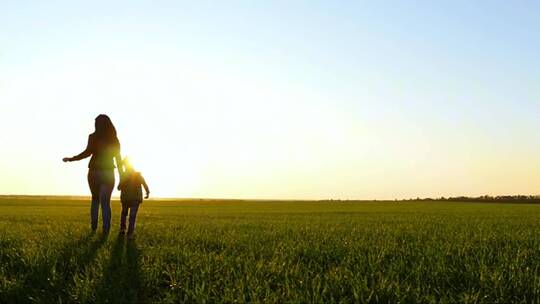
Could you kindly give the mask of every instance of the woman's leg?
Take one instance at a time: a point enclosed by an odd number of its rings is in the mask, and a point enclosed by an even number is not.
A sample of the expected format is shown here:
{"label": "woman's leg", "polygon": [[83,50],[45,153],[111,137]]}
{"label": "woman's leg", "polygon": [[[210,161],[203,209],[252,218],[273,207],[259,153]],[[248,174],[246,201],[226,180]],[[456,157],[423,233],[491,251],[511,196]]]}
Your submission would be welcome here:
{"label": "woman's leg", "polygon": [[100,202],[102,211],[103,227],[103,231],[107,233],[110,229],[111,221],[111,211],[110,202],[112,191],[114,187],[114,171],[110,170],[104,171],[103,169],[102,174],[102,178],[99,196],[100,196]]}
{"label": "woman's leg", "polygon": [[92,230],[96,230],[98,222],[99,205],[100,193],[100,182],[98,176],[95,171],[89,170],[87,178],[92,197],[90,211],[91,226]]}
{"label": "woman's leg", "polygon": [[132,202],[131,205],[130,209],[129,220],[128,235],[133,235],[135,227],[136,218],[139,206],[139,203],[137,202]]}

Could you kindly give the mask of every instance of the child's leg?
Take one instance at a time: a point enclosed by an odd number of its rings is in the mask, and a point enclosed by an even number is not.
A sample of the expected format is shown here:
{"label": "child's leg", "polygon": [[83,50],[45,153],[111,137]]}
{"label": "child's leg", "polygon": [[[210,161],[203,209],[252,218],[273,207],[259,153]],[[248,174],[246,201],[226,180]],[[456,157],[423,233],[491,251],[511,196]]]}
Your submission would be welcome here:
{"label": "child's leg", "polygon": [[132,235],[134,233],[135,225],[136,218],[139,206],[139,203],[137,202],[132,202],[130,208],[129,220],[128,235]]}
{"label": "child's leg", "polygon": [[121,217],[120,224],[120,229],[121,231],[125,231],[126,229],[126,220],[128,213],[128,204],[124,203],[122,203]]}

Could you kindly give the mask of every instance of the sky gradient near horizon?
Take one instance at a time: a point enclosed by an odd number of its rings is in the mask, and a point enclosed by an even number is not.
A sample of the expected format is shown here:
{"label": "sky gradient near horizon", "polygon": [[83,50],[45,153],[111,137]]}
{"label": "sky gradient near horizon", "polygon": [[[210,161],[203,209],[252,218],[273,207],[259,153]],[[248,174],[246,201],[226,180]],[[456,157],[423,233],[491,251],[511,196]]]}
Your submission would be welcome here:
{"label": "sky gradient near horizon", "polygon": [[383,199],[467,195],[540,194],[540,3],[535,1],[458,1],[325,1],[169,1],[13,1],[0,3],[0,143],[0,194],[47,194],[88,195],[86,180],[87,161],[65,164],[60,159],[83,151],[96,115],[106,112],[116,125],[123,151],[146,177],[154,196],[171,197]]}

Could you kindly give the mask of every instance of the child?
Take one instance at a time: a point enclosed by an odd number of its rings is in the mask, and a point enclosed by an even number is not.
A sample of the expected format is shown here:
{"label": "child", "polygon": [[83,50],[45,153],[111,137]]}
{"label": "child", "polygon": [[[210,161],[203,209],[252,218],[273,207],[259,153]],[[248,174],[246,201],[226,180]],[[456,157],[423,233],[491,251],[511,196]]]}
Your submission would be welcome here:
{"label": "child", "polygon": [[139,206],[143,202],[141,186],[144,187],[146,194],[145,199],[149,198],[149,188],[140,172],[135,171],[127,156],[123,161],[124,168],[124,172],[118,187],[121,192],[121,200],[122,206],[120,230],[120,235],[126,235],[126,219],[129,209],[129,224],[127,232],[127,236],[131,239],[134,233],[136,217]]}

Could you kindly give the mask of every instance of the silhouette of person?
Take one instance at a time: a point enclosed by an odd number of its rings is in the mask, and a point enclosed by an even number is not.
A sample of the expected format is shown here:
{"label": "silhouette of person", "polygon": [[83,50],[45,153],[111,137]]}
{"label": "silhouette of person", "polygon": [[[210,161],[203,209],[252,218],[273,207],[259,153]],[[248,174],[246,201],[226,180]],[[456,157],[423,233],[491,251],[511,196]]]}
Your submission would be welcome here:
{"label": "silhouette of person", "polygon": [[146,193],[144,199],[148,199],[150,192],[149,188],[144,178],[140,172],[136,171],[127,157],[123,159],[124,172],[122,178],[118,186],[118,190],[121,190],[121,200],[122,206],[120,226],[120,235],[126,235],[126,220],[129,210],[129,222],[127,232],[128,239],[132,239],[134,234],[137,213],[140,205],[143,201],[142,190],[141,188],[144,188]]}
{"label": "silhouette of person", "polygon": [[108,234],[111,224],[111,212],[110,201],[115,182],[114,168],[115,169],[114,159],[116,159],[116,166],[118,169],[120,177],[122,176],[122,161],[120,153],[120,143],[117,137],[116,129],[108,116],[104,114],[99,114],[95,120],[95,132],[89,135],[86,149],[76,156],[63,158],[63,162],[68,162],[81,160],[91,156],[88,167],[88,182],[92,197],[91,208],[90,212],[91,218],[91,227],[93,231],[97,230],[99,206],[101,205],[103,232]]}

